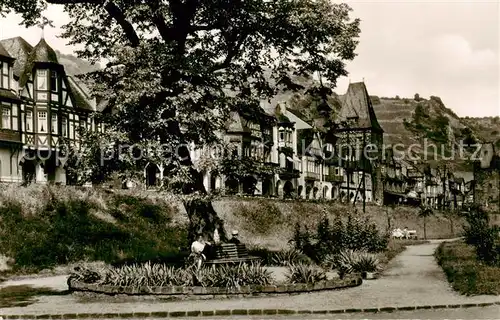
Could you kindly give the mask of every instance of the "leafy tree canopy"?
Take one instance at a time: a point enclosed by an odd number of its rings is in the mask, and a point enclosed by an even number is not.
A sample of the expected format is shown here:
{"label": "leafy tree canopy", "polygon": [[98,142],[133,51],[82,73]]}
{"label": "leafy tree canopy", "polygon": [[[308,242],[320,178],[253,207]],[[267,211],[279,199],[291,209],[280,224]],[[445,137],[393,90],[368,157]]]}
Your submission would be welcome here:
{"label": "leafy tree canopy", "polygon": [[[328,0],[278,0],[274,1],[256,0],[243,1],[223,0],[154,0],[150,1],[98,0],[25,0],[0,0],[1,11],[21,13],[27,26],[34,25],[42,15],[47,3],[63,5],[71,20],[64,28],[63,36],[72,44],[84,45],[77,55],[92,61],[107,61],[106,67],[88,76],[95,94],[106,98],[114,114],[106,120],[108,124],[106,132],[121,132],[128,143],[150,143],[154,141],[171,146],[192,142],[198,145],[217,141],[217,132],[223,129],[230,111],[243,111],[247,113],[257,110],[261,100],[270,98],[278,92],[277,81],[293,74],[311,74],[319,71],[333,87],[337,78],[345,74],[344,61],[354,59],[360,22],[349,17],[350,8],[345,4],[335,4]],[[191,165],[186,147],[170,160],[177,165]]]}
{"label": "leafy tree canopy", "polygon": [[[64,29],[63,37],[69,39],[69,44],[79,45],[84,49],[77,51],[78,56],[93,61],[106,61],[106,67],[87,76],[95,95],[105,98],[113,112],[102,120],[107,125],[102,139],[117,144],[134,144],[148,149],[166,146],[160,155],[172,172],[181,175],[185,184],[184,193],[204,192],[202,177],[194,167],[187,143],[198,145],[217,142],[220,136],[216,134],[224,129],[231,111],[240,111],[257,114],[261,101],[293,86],[289,81],[279,81],[284,78],[293,79],[293,75],[321,74],[328,86],[335,87],[337,77],[346,75],[345,61],[354,59],[359,35],[359,20],[350,18],[351,8],[345,4],[338,4],[327,0],[91,0],[0,0],[0,13],[16,12],[21,14],[27,26],[35,25],[41,19],[47,3],[64,5],[64,9],[71,19]],[[109,168],[98,174],[109,172]]]}

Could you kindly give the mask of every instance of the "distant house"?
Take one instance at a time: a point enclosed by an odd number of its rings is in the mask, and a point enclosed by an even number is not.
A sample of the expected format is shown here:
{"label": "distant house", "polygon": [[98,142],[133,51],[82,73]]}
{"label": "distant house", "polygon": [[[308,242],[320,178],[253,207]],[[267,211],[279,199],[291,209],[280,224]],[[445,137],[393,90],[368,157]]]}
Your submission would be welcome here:
{"label": "distant house", "polygon": [[482,145],[480,152],[480,160],[476,162],[475,171],[475,202],[482,205],[487,209],[493,211],[500,212],[499,199],[500,201],[500,154],[493,143],[486,143]]}
{"label": "distant house", "polygon": [[[342,159],[342,166],[346,172],[341,188],[341,197],[351,202],[360,201],[364,198],[368,202],[375,201],[382,204],[383,198],[383,186],[381,180],[381,170],[380,162],[382,153],[383,135],[383,130],[379,124],[374,112],[371,100],[365,85],[362,81],[358,83],[351,83],[348,88],[347,93],[343,96],[341,109],[337,119],[335,133],[338,138],[336,147],[339,155]],[[371,154],[372,160],[364,158],[364,151],[368,145],[375,145],[375,152]]]}

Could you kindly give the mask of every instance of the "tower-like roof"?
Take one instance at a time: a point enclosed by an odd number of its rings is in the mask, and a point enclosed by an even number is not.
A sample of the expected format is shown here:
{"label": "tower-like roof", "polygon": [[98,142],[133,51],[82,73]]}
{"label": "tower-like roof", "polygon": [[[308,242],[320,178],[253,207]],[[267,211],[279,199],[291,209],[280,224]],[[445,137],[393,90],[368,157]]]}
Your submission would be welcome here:
{"label": "tower-like roof", "polygon": [[56,53],[47,43],[44,38],[42,38],[30,54],[29,61],[35,63],[50,63],[59,64]]}
{"label": "tower-like roof", "polygon": [[49,64],[63,67],[58,63],[57,55],[53,49],[46,43],[45,39],[42,38],[37,45],[33,48],[28,57],[24,66],[24,71],[20,75],[19,80],[19,84],[22,88],[25,85],[34,68],[36,64]]}
{"label": "tower-like roof", "polygon": [[[383,131],[377,120],[373,107],[364,82],[350,83],[347,92],[343,97],[341,109],[339,113],[338,121],[340,125],[340,128],[351,129],[371,129],[383,132]],[[342,123],[347,122],[347,125]]]}

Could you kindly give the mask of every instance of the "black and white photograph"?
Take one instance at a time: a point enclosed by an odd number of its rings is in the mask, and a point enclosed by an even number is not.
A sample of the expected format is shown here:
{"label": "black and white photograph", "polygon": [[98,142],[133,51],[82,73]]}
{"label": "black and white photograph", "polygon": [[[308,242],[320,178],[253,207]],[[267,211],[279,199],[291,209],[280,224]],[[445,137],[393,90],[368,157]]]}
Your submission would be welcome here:
{"label": "black and white photograph", "polygon": [[211,319],[215,320],[356,319],[500,319],[500,0],[0,0],[0,319]]}

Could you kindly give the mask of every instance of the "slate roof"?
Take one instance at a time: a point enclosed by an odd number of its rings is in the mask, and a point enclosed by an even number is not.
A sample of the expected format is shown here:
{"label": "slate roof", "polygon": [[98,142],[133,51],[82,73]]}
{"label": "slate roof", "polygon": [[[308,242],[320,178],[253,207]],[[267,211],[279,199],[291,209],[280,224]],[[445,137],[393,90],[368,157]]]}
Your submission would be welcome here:
{"label": "slate roof", "polygon": [[227,132],[234,133],[250,132],[251,131],[247,127],[243,125],[243,117],[237,112],[231,112],[232,115],[226,124],[226,128]]}
{"label": "slate roof", "polygon": [[59,64],[56,53],[47,43],[44,38],[42,38],[31,53],[29,58],[30,62],[41,63],[50,63]]}
{"label": "slate roof", "polygon": [[95,106],[94,99],[90,96],[88,88],[86,88],[84,84],[78,81],[75,77],[71,76],[67,76],[69,84],[70,90],[72,93],[78,108],[90,111],[95,111]]}
{"label": "slate roof", "polygon": [[[364,82],[350,83],[347,92],[342,98],[342,104],[337,121],[340,125],[339,128],[360,129],[371,129],[384,132],[378,122],[367,90]],[[346,121],[350,123],[347,125],[343,125],[341,124]]]}
{"label": "slate roof", "polygon": [[8,52],[0,42],[0,57],[8,58],[9,59],[14,60],[14,59]]}
{"label": "slate roof", "polygon": [[[19,79],[19,86],[24,87],[36,63],[42,63],[58,65],[60,68],[64,68],[59,62],[55,50],[48,45],[43,37],[35,47],[31,46],[28,42],[21,37],[5,39],[0,41],[0,56],[2,53],[2,48],[6,51],[9,56],[15,59],[13,70],[15,78]],[[89,90],[82,81],[74,77],[67,75],[69,84],[69,88],[75,100],[75,108],[90,111],[96,111],[95,100],[90,94]],[[9,98],[18,98],[10,92],[0,92],[1,96]]]}
{"label": "slate roof", "polygon": [[13,73],[16,78],[19,78],[24,71],[25,70],[25,66],[28,60],[29,55],[32,51],[33,47],[21,37],[12,38],[1,40],[0,43],[9,54],[12,57],[16,59],[14,63]]}

